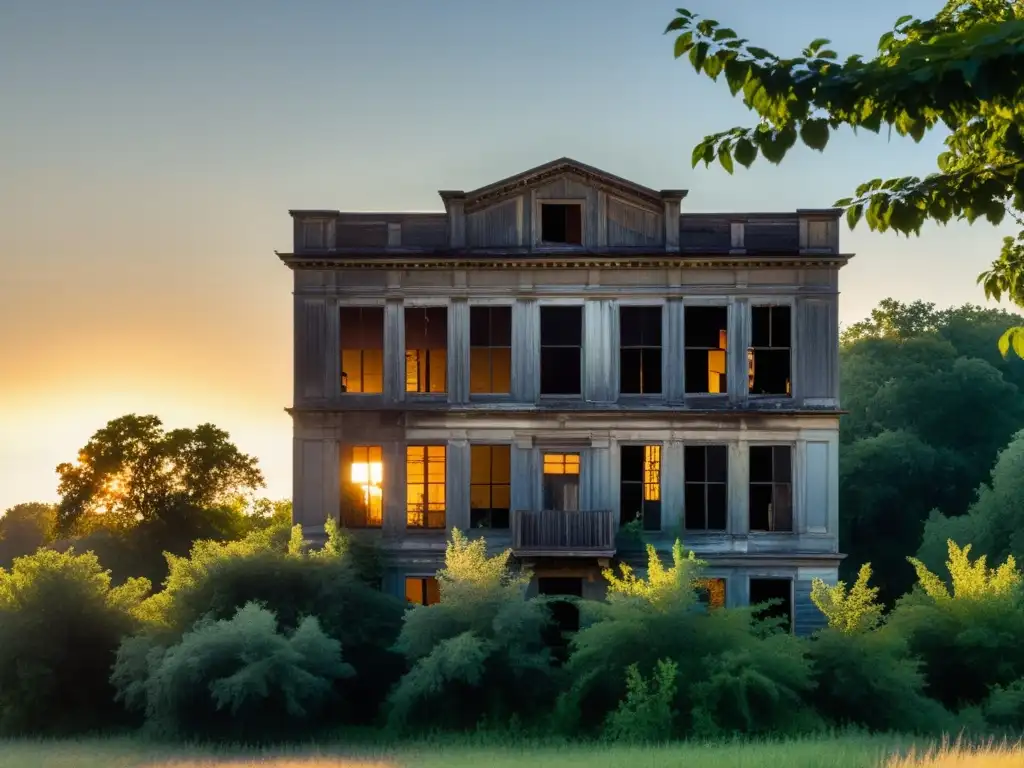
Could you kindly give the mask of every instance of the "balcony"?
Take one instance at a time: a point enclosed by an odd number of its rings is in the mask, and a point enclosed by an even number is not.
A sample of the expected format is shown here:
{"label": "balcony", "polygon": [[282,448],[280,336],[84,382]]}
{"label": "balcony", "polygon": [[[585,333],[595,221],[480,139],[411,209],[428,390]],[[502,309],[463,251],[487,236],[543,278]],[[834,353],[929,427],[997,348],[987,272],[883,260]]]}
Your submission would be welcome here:
{"label": "balcony", "polygon": [[610,557],[614,555],[617,521],[613,512],[609,510],[585,511],[569,511],[549,510],[533,511],[513,510],[511,520],[513,554],[518,556],[541,557],[545,556],[568,557]]}

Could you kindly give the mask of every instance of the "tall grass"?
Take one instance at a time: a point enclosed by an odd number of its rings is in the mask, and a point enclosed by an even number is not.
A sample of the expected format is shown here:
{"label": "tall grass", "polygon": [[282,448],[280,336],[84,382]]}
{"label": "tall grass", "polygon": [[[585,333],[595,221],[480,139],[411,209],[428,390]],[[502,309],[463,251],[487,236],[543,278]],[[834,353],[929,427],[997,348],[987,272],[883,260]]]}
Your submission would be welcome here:
{"label": "tall grass", "polygon": [[798,768],[1005,768],[1024,766],[1024,745],[988,744],[976,747],[961,742],[917,743],[896,737],[870,737],[849,735],[781,741],[728,741],[643,747],[510,743],[503,746],[448,739],[391,745],[355,745],[342,742],[259,749],[160,744],[132,738],[46,741],[0,741],[0,768],[242,768],[248,766],[267,768],[504,768],[630,768]]}

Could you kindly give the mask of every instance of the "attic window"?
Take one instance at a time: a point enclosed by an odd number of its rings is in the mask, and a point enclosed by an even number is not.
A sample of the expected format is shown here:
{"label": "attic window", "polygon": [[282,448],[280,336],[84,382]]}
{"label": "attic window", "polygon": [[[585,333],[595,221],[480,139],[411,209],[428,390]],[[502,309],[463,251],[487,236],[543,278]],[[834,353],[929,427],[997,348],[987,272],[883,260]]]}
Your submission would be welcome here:
{"label": "attic window", "polygon": [[582,245],[582,205],[577,203],[565,204],[541,203],[541,242],[547,244],[576,245]]}

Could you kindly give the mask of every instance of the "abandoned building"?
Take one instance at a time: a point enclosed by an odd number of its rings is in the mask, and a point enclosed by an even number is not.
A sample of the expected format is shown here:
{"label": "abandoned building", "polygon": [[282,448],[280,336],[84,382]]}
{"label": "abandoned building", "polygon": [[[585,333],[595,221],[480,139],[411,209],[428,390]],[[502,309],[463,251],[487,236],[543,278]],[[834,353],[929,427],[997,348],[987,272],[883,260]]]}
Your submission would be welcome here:
{"label": "abandoned building", "polygon": [[536,592],[600,598],[605,590],[600,568],[621,559],[643,569],[645,541],[667,554],[676,537],[708,564],[701,596],[712,609],[778,598],[794,632],[811,632],[822,620],[808,598],[813,578],[835,582],[838,563],[838,272],[850,256],[839,251],[839,210],[803,208],[790,213],[682,213],[685,190],[655,190],[564,158],[470,192],[440,191],[444,213],[352,213],[333,210],[295,210],[293,251],[277,254],[294,274],[294,516],[309,538],[321,536],[327,516],[380,541],[389,562],[383,588],[422,604],[440,599],[435,574],[452,528],[483,536],[494,550],[509,549],[533,570]]}

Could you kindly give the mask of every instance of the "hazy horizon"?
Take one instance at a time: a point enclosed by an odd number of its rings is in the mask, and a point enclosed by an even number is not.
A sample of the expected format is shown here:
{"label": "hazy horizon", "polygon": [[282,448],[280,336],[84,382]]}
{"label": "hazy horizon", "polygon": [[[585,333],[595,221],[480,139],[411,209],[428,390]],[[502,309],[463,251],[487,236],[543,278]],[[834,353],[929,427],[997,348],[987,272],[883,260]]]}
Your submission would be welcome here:
{"label": "hazy horizon", "polygon": [[[0,8],[0,99],[12,108],[0,123],[0,245],[5,255],[0,331],[4,362],[0,379],[0,511],[18,502],[56,500],[56,464],[69,460],[106,421],[131,412],[157,414],[169,428],[212,422],[229,432],[239,448],[260,458],[271,498],[290,497],[291,457],[291,275],[273,253],[291,248],[290,207],[359,210],[442,210],[438,189],[471,189],[564,155],[654,188],[687,188],[683,211],[762,211],[828,206],[869,178],[931,173],[944,135],[935,132],[919,144],[897,137],[842,134],[821,154],[800,147],[779,167],[759,160],[751,170],[690,169],[690,149],[707,133],[753,121],[724,86],[696,77],[688,62],[672,59],[672,38],[661,34],[679,4],[718,19],[752,41],[784,54],[797,51],[817,36],[830,37],[841,55],[873,52],[878,38],[901,14],[932,15],[942,2],[869,0],[832,6],[825,17],[811,0],[790,0],[783,11],[752,0],[668,2],[559,1],[494,5],[458,0],[428,5],[397,0],[202,2],[54,1]],[[863,319],[881,298],[922,299],[943,306],[985,302],[975,278],[996,256],[1007,226],[928,225],[918,239],[842,229],[842,250],[858,254],[840,274],[842,323]]]}

